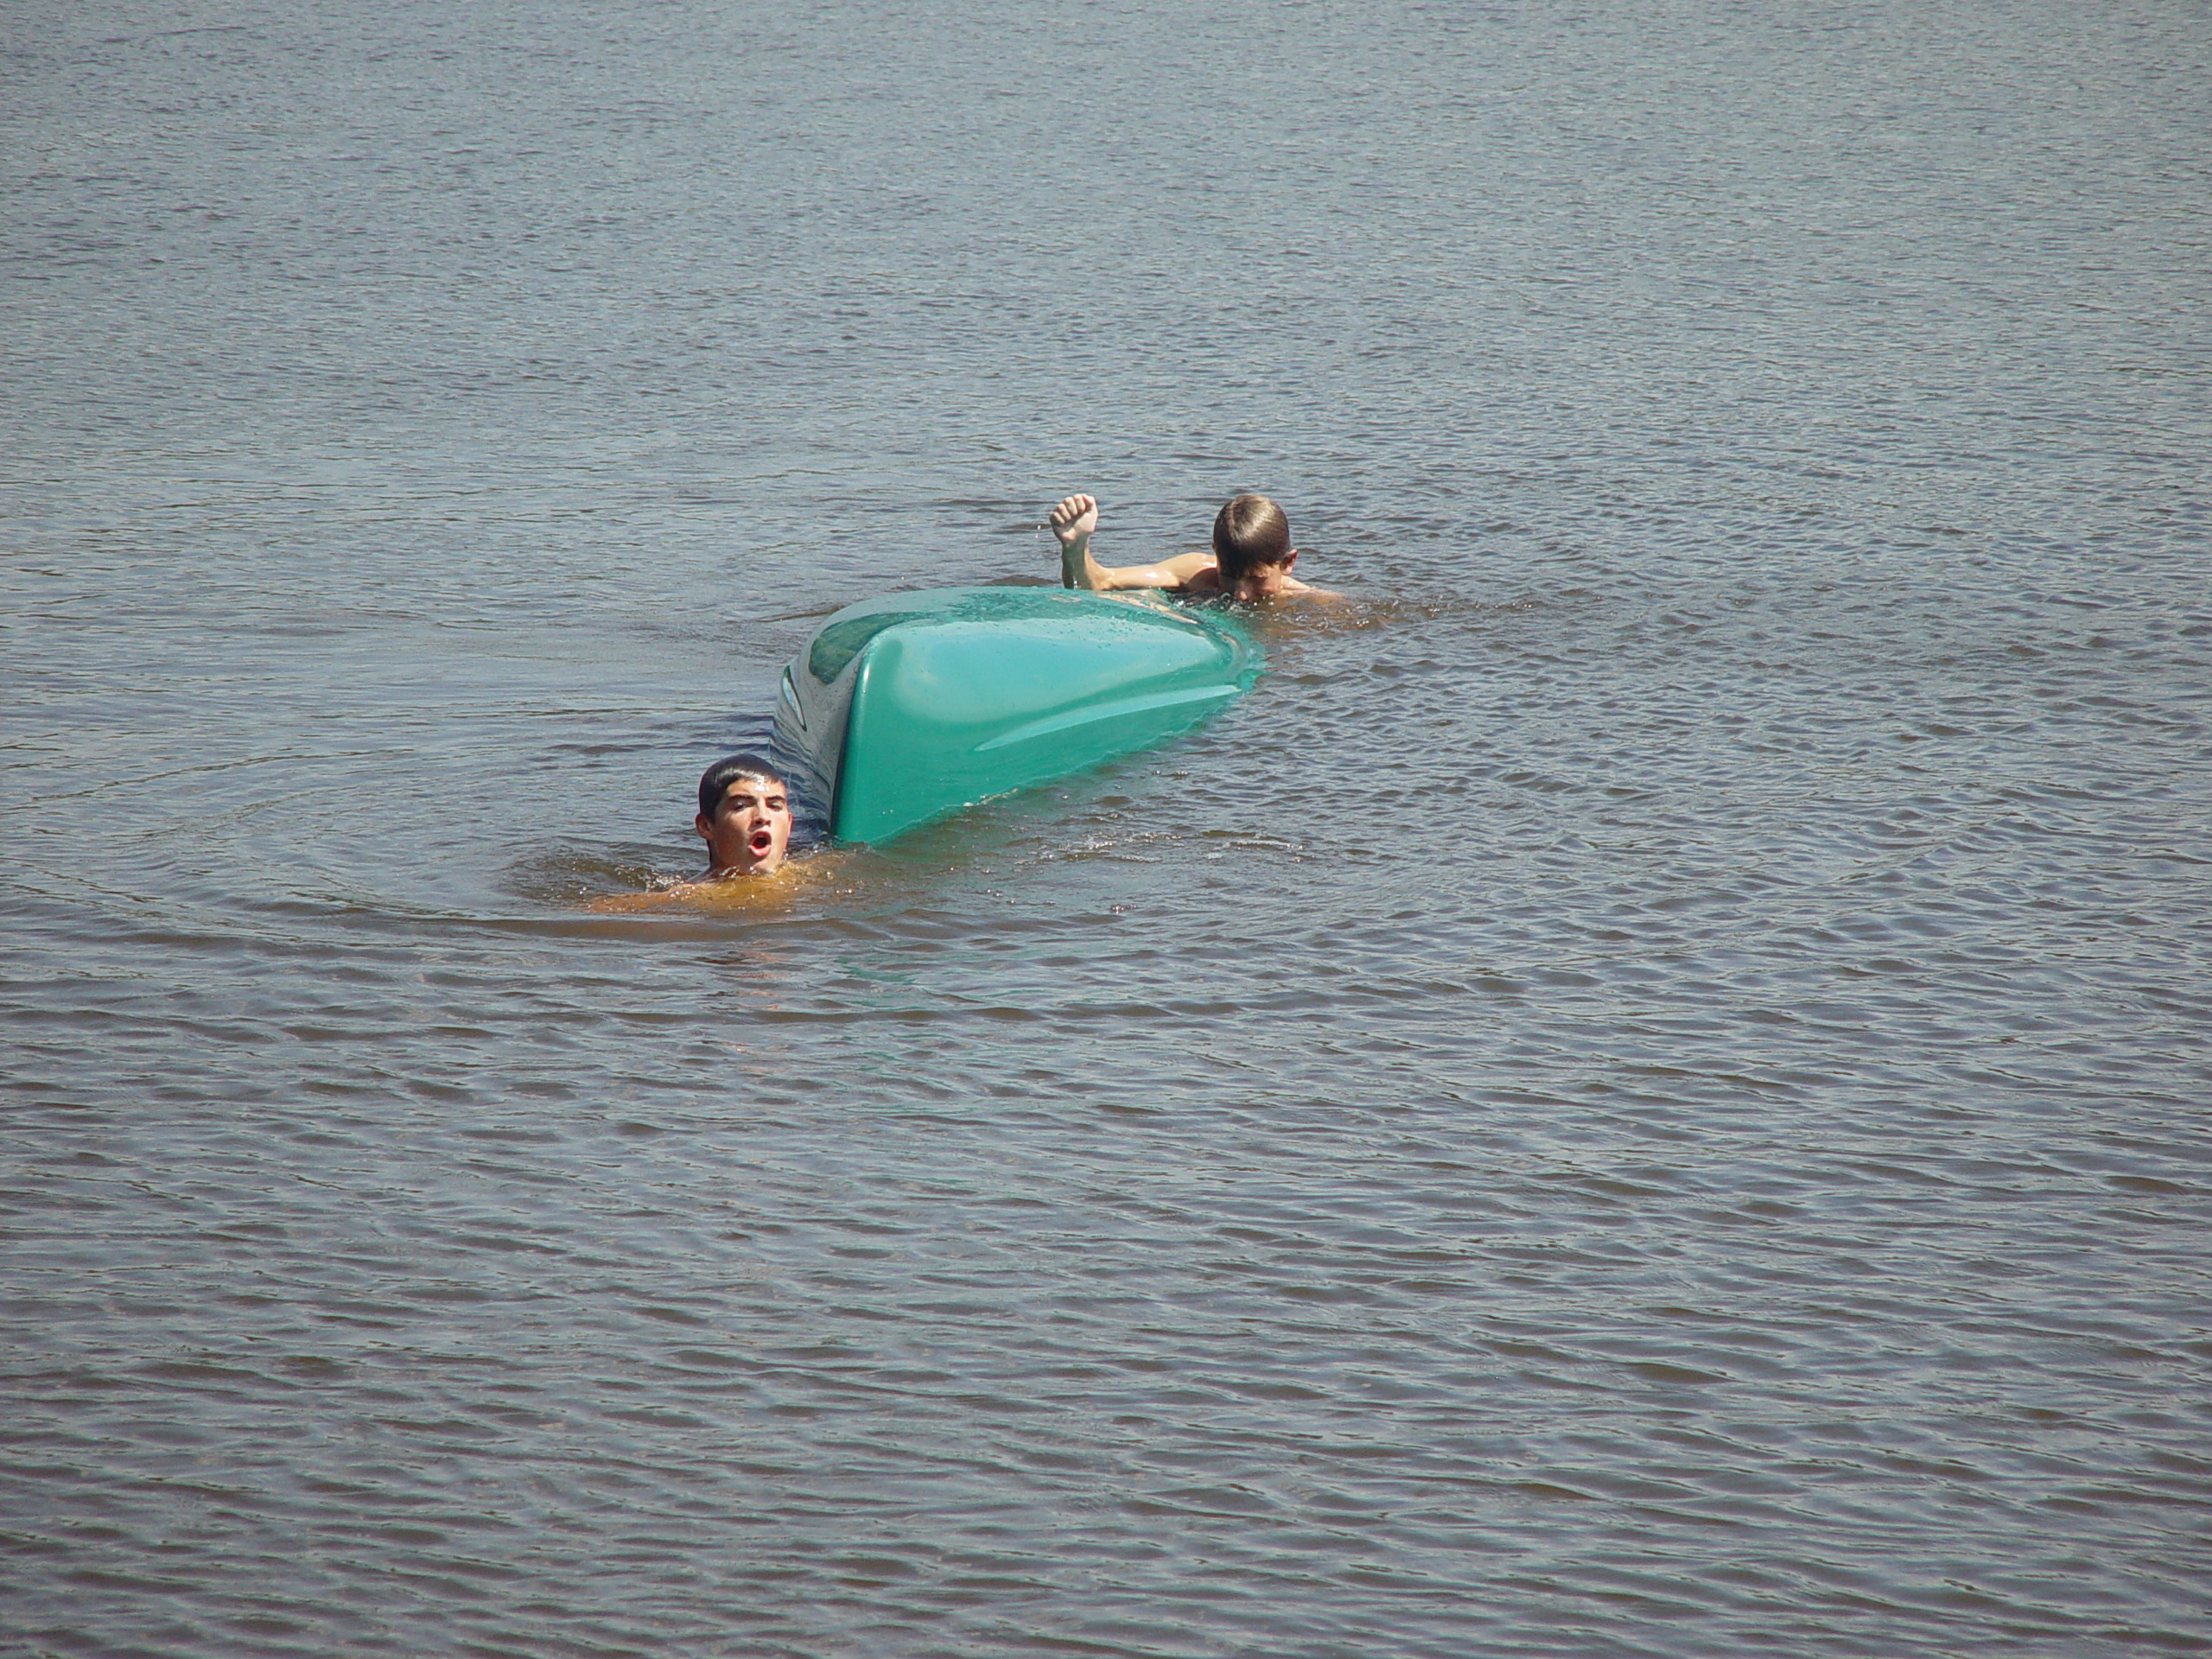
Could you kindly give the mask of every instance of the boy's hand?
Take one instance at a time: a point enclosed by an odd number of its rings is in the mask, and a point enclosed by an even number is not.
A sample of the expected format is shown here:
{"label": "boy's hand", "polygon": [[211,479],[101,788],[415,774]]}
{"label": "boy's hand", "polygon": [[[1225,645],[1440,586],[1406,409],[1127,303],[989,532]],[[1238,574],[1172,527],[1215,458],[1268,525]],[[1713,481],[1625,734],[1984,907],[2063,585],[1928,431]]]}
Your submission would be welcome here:
{"label": "boy's hand", "polygon": [[1063,547],[1073,545],[1095,531],[1098,520],[1098,505],[1089,494],[1077,493],[1065,498],[1051,512],[1049,522],[1054,534]]}

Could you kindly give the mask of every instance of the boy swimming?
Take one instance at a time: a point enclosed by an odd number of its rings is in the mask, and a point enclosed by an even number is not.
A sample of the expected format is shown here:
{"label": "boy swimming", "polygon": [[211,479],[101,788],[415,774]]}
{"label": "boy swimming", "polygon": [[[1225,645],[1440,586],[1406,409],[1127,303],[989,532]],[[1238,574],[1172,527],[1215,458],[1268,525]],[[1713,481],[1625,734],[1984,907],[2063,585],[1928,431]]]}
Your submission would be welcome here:
{"label": "boy swimming", "polygon": [[587,908],[604,912],[628,912],[655,909],[668,904],[735,896],[745,877],[774,875],[786,867],[792,816],[786,783],[775,766],[754,753],[739,753],[725,757],[711,765],[700,779],[695,830],[707,846],[709,869],[702,878],[655,892],[610,895],[593,901]]}
{"label": "boy swimming", "polygon": [[1090,541],[1097,526],[1099,510],[1094,497],[1081,493],[1065,498],[1053,508],[1048,521],[1061,546],[1064,587],[1098,591],[1156,589],[1191,595],[1222,594],[1247,602],[1299,594],[1330,599],[1340,596],[1296,580],[1291,574],[1300,550],[1291,545],[1287,516],[1271,499],[1255,493],[1236,496],[1222,508],[1212,527],[1212,553],[1184,553],[1154,564],[1116,568],[1102,566],[1090,553]]}

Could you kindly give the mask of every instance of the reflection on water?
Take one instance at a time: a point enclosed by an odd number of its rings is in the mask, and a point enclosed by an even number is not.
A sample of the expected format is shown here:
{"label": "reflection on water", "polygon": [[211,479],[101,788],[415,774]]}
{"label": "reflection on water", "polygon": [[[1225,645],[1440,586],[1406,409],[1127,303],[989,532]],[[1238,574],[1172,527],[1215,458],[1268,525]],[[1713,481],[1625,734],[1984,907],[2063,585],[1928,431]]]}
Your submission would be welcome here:
{"label": "reflection on water", "polygon": [[[1115,20],[1028,5],[842,22],[677,6],[184,16],[100,3],[22,35],[6,110],[8,626],[7,1412],[0,1494],[13,1560],[0,1646],[51,1652],[1626,1654],[2187,1651],[2212,1643],[2204,1581],[2207,686],[2203,18],[2177,6],[1957,16],[1129,10]],[[868,849],[812,850],[789,877],[645,916],[584,908],[696,876],[699,770],[764,736],[781,668],[842,605],[916,587],[1050,582],[1045,505],[1074,486],[1110,501],[1116,558],[1167,556],[1255,482],[1283,503],[1334,606],[1249,615],[1270,666],[1248,697],[1190,736]]]}

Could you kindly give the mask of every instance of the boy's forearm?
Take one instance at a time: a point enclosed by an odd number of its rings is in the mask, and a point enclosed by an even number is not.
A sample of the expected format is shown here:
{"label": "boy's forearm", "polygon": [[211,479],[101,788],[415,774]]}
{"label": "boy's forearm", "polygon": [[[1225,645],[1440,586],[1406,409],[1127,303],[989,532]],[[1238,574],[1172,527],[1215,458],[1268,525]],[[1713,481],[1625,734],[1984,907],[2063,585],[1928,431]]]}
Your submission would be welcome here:
{"label": "boy's forearm", "polygon": [[1108,586],[1106,573],[1090,552],[1090,537],[1086,534],[1078,536],[1062,544],[1063,582],[1066,588],[1101,591]]}

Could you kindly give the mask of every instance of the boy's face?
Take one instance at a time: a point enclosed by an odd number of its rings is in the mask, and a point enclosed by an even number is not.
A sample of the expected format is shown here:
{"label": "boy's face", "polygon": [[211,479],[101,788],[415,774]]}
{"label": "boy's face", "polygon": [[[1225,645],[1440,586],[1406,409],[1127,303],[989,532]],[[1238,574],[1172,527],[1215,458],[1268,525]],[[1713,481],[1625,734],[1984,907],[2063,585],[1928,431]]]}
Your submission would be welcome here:
{"label": "boy's face", "polygon": [[1249,567],[1236,583],[1234,597],[1241,601],[1253,601],[1275,597],[1287,591],[1292,570],[1298,556],[1298,550],[1293,548],[1278,564],[1256,563]]}
{"label": "boy's face", "polygon": [[715,871],[746,874],[773,873],[785,861],[793,820],[785,785],[772,779],[740,777],[727,787],[714,815],[698,814],[694,824],[706,843]]}

